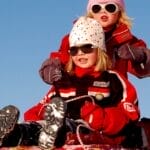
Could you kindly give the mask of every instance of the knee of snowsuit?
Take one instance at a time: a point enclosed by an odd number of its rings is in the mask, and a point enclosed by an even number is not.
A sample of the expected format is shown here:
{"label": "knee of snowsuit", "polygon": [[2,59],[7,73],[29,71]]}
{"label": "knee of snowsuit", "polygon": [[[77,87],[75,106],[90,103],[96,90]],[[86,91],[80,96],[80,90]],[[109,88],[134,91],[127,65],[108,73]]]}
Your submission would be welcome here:
{"label": "knee of snowsuit", "polygon": [[1,147],[12,147],[20,145],[21,147],[21,145],[26,146],[38,145],[38,140],[40,132],[40,130],[42,127],[41,125],[35,122],[29,122],[31,123],[26,123],[16,124],[13,130],[8,134],[4,137],[3,142]]}

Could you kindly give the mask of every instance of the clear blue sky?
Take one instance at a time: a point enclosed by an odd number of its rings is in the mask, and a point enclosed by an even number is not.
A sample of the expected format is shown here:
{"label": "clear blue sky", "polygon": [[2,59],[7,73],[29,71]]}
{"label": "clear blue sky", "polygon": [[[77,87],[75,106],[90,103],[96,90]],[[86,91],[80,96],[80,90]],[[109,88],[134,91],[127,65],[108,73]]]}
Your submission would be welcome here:
{"label": "clear blue sky", "polygon": [[[30,107],[39,102],[49,89],[49,86],[43,82],[39,76],[38,71],[43,60],[47,58],[50,52],[50,51],[58,49],[61,39],[65,34],[69,32],[72,26],[72,21],[79,16],[85,14],[87,0],[58,0],[60,1],[52,0],[0,0],[0,102],[1,100],[0,106],[1,108],[6,105],[11,104],[15,105],[20,108],[21,114],[21,118],[22,120],[23,112]],[[150,10],[149,12],[150,0],[139,1],[131,0],[126,0],[126,6],[127,12],[130,17],[134,18],[134,23],[132,31],[136,36],[145,40],[150,47],[150,35],[149,22]],[[130,75],[130,79],[137,88],[142,116],[150,117],[150,100],[149,96],[150,88],[150,78],[142,79],[138,79]]]}

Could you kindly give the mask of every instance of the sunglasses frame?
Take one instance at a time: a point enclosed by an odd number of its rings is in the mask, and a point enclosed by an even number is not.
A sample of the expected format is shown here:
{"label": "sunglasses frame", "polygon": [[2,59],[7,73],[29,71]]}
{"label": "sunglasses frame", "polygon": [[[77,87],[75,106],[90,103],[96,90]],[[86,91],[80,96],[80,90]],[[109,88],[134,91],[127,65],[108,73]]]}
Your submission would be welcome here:
{"label": "sunglasses frame", "polygon": [[[96,14],[102,11],[103,10],[104,10],[109,13],[111,14],[115,14],[116,12],[120,11],[120,10],[119,6],[115,3],[106,3],[104,4],[95,4],[91,7],[91,11],[95,14]],[[114,12],[110,12],[109,9],[108,11],[106,7],[109,5],[111,5],[111,4],[115,6],[115,11]],[[95,12],[93,10],[94,5],[95,6],[99,6],[99,11]]]}
{"label": "sunglasses frame", "polygon": [[88,54],[93,52],[95,48],[98,48],[96,47],[91,44],[86,44],[81,46],[76,46],[70,47],[70,48],[69,52],[71,56],[76,56],[77,55],[79,50],[83,52],[84,54]]}

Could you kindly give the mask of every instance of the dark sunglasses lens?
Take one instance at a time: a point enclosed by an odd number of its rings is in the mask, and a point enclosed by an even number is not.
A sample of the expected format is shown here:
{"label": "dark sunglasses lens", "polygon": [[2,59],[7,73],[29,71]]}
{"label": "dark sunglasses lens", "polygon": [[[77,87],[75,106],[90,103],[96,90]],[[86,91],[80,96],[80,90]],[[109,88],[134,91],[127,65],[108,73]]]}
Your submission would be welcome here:
{"label": "dark sunglasses lens", "polygon": [[107,4],[105,7],[105,8],[108,12],[113,13],[115,12],[117,8],[116,9],[116,5],[112,4]]}
{"label": "dark sunglasses lens", "polygon": [[85,53],[89,53],[93,52],[93,48],[91,47],[94,47],[90,44],[86,44],[88,45],[85,45],[81,47],[81,51]]}
{"label": "dark sunglasses lens", "polygon": [[71,47],[70,50],[70,55],[75,56],[76,55],[78,51],[78,47]]}
{"label": "dark sunglasses lens", "polygon": [[85,45],[84,45],[80,47],[71,47],[70,50],[70,55],[74,56],[77,55],[78,51],[79,50],[80,50],[84,53],[87,54],[88,53],[92,53],[93,51],[94,50],[92,45],[91,44],[87,44]]}
{"label": "dark sunglasses lens", "polygon": [[101,10],[101,6],[99,5],[93,5],[92,7],[92,11],[93,13],[97,13]]}

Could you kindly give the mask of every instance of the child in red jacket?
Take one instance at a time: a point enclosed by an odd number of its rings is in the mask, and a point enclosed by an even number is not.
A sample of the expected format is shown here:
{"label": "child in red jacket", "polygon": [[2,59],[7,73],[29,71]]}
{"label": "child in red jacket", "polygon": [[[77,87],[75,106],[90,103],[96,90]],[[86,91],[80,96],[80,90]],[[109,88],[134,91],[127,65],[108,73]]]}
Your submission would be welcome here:
{"label": "child in red jacket", "polygon": [[[107,53],[112,61],[113,67],[113,69],[118,71],[124,75],[127,79],[127,74],[128,72],[134,75],[139,78],[148,77],[150,76],[150,51],[146,46],[145,42],[142,40],[137,38],[132,34],[130,30],[131,28],[131,19],[126,15],[124,0],[89,0],[87,6],[87,16],[96,19],[102,26],[104,30],[105,34],[105,41],[107,49]],[[59,75],[60,72],[58,71],[57,64],[60,66],[60,63],[63,67],[68,61],[69,53],[68,54],[69,46],[69,34],[62,39],[61,45],[58,51],[51,54],[50,58],[46,59],[43,63],[40,69],[40,75],[44,81],[45,82],[51,85],[54,81],[58,80],[61,75]],[[60,62],[58,64],[58,59]]]}
{"label": "child in red jacket", "polygon": [[[10,139],[11,136],[18,137],[19,140],[17,144],[27,145],[32,143],[37,144],[43,149],[52,149],[54,146],[59,147],[69,142],[84,144],[92,144],[89,142],[100,144],[104,142],[99,137],[106,137],[107,139],[111,139],[111,142],[105,142],[105,144],[115,144],[122,145],[129,130],[129,126],[134,126],[139,119],[140,115],[138,105],[136,90],[130,82],[120,74],[111,70],[111,62],[106,53],[105,40],[103,30],[100,24],[94,19],[87,17],[80,17],[74,25],[70,33],[69,38],[70,49],[69,52],[69,61],[65,67],[63,77],[65,74],[64,82],[56,82],[48,92],[41,102],[34,106],[25,113],[25,120],[30,123],[16,124],[15,128],[11,128],[11,132],[7,133],[7,136],[3,136],[2,145],[7,142],[8,138]],[[95,137],[92,142],[90,137],[85,141],[81,137],[93,134]],[[79,137],[76,139],[70,139],[70,134]],[[17,129],[22,125],[22,131]],[[16,140],[16,138],[12,139],[12,141],[12,142]]]}

